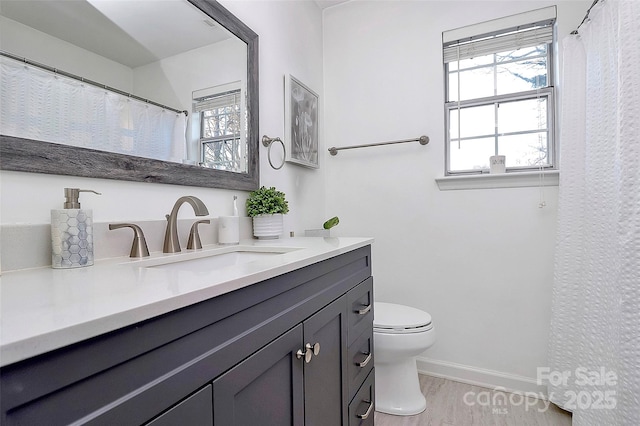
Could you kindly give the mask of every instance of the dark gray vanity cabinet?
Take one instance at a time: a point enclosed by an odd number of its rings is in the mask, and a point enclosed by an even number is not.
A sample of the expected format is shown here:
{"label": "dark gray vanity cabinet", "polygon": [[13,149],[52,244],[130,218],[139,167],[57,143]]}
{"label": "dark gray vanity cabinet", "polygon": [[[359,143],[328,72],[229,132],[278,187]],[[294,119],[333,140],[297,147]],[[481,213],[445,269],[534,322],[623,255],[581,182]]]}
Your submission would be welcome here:
{"label": "dark gray vanity cabinet", "polygon": [[[89,340],[4,367],[0,369],[0,425],[56,425],[71,424],[164,426],[177,424],[226,426],[254,424],[267,425],[371,425],[374,393],[372,351],[372,288],[370,247],[366,246],[267,280]],[[320,349],[306,361],[306,354],[315,349]]]}

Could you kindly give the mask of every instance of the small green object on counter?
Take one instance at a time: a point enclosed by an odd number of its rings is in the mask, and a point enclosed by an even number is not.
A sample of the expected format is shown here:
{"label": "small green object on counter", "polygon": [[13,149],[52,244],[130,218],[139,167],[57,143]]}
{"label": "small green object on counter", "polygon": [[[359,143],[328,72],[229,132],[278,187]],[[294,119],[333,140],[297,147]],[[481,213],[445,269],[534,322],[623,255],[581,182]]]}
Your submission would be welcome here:
{"label": "small green object on counter", "polygon": [[334,227],[339,224],[339,219],[337,216],[328,220],[323,224],[323,228],[326,229],[330,229],[333,227]]}

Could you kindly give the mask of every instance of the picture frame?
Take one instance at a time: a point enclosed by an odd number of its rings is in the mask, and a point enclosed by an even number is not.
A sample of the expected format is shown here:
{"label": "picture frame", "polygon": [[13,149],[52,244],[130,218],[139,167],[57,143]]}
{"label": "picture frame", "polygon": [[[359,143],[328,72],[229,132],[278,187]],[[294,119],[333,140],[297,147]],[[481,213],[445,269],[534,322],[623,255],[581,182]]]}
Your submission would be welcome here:
{"label": "picture frame", "polygon": [[285,80],[285,127],[286,161],[292,163],[311,168],[319,168],[319,95],[292,75],[286,75]]}

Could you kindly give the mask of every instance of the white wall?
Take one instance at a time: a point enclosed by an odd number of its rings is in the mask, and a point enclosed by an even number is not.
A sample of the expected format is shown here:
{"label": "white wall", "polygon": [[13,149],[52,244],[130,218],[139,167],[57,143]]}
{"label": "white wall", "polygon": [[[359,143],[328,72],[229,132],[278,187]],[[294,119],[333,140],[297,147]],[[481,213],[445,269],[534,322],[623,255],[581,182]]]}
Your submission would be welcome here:
{"label": "white wall", "polygon": [[[320,94],[320,114],[319,149],[322,153],[325,149],[322,107],[324,103],[323,66],[322,13],[314,2],[309,0],[299,1],[253,1],[221,0],[222,4],[260,35],[260,136],[265,134],[271,137],[279,136],[284,139],[284,76],[289,73]],[[272,170],[267,159],[267,148],[260,146],[261,184],[268,186],[275,186],[286,193],[290,208],[290,212],[285,219],[285,232],[294,231],[300,236],[305,229],[318,228],[325,221],[325,186],[324,177],[327,173],[324,158],[320,157],[320,169],[309,169],[288,163],[279,171]],[[274,162],[279,165],[279,160],[274,154]]]}
{"label": "white wall", "polygon": [[[102,196],[82,195],[81,200],[83,208],[93,208],[95,222],[155,220],[162,220],[179,196],[190,194],[200,197],[208,206],[212,216],[231,214],[231,195],[238,193],[242,215],[247,193],[232,191],[167,185],[151,184],[2,171],[0,175],[1,194],[0,223],[4,225],[19,224],[44,224],[50,221],[50,209],[62,206],[64,187],[90,188],[102,192]],[[323,90],[322,73],[322,13],[313,2],[238,2],[226,0],[222,4],[255,31],[260,36],[260,134],[282,137],[284,128],[283,75],[291,72],[321,94]],[[286,231],[301,231],[306,228],[315,227],[323,219],[324,205],[324,168],[316,171],[288,165],[279,171],[271,170],[266,159],[266,148],[261,146],[261,184],[274,185],[286,192],[292,210],[286,219]],[[180,211],[183,218],[193,214],[187,207]]]}
{"label": "white wall", "polygon": [[[375,236],[373,255],[374,281],[377,300],[408,304],[432,313],[437,331],[437,342],[423,356],[419,366],[432,373],[449,375],[464,380],[505,386],[502,376],[512,378],[508,386],[526,388],[526,378],[536,378],[536,367],[546,365],[556,215],[557,187],[544,188],[547,207],[539,209],[539,188],[440,191],[433,179],[444,174],[444,85],[441,47],[443,31],[553,4],[545,1],[352,1],[324,11],[325,144],[343,146],[410,138],[425,134],[431,138],[429,145],[409,144],[340,152],[335,158],[325,154],[327,169],[327,213],[341,218],[336,234]],[[561,38],[575,28],[591,2],[558,2],[558,30]]]}

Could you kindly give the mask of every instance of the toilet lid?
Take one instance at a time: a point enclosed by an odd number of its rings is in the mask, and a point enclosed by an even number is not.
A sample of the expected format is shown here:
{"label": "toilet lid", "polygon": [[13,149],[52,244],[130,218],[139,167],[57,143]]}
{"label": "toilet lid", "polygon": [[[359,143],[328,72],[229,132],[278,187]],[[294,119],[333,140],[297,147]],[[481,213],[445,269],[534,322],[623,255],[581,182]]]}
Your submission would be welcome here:
{"label": "toilet lid", "polygon": [[431,315],[421,310],[407,306],[382,302],[374,302],[374,328],[380,329],[403,330],[420,328],[430,326],[432,321]]}

